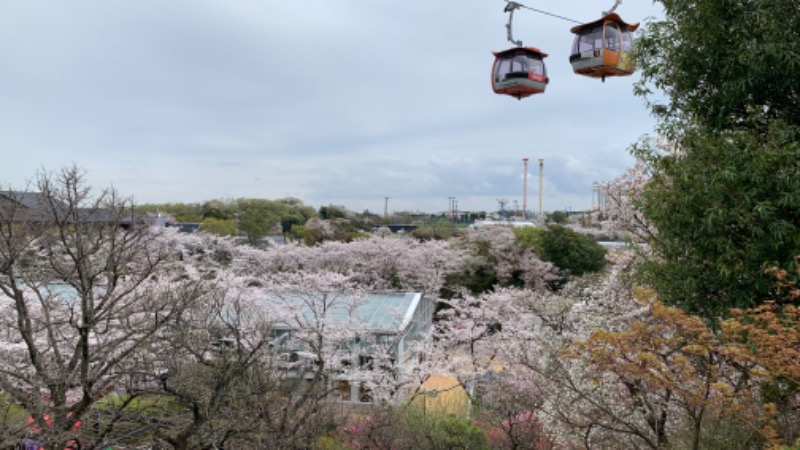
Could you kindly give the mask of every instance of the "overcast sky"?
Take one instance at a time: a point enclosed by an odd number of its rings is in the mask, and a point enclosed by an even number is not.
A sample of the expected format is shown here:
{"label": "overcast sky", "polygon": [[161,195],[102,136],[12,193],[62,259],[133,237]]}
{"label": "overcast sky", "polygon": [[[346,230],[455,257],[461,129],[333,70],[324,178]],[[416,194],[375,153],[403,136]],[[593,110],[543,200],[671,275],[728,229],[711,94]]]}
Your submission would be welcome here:
{"label": "overcast sky", "polygon": [[[297,197],[313,207],[337,203],[356,211],[383,212],[385,197],[389,197],[389,210],[444,211],[453,196],[462,210],[496,210],[499,197],[522,205],[524,156],[531,159],[528,183],[528,209],[538,209],[538,158],[544,158],[544,210],[590,208],[592,182],[612,179],[633,162],[626,149],[655,126],[641,99],[631,93],[636,76],[601,81],[573,75],[568,61],[574,24],[527,10],[518,10],[514,19],[514,37],[551,55],[545,60],[551,80],[546,93],[520,100],[494,94],[490,87],[491,51],[507,49],[503,0],[114,0],[3,0],[0,9],[0,183],[20,188],[40,170],[56,170],[73,162],[85,169],[93,187],[112,186],[141,203],[185,202],[246,197],[268,198]],[[521,3],[581,21],[596,20],[614,1],[554,0]],[[660,15],[660,7],[647,0],[628,0],[616,10],[629,23]]]}

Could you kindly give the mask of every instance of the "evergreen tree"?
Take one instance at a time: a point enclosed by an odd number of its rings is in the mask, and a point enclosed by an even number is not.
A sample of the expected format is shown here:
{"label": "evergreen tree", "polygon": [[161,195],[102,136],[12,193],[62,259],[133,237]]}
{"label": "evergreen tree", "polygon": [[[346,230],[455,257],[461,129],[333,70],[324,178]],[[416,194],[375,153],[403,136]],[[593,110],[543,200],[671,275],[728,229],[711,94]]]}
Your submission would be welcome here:
{"label": "evergreen tree", "polygon": [[800,6],[796,0],[755,1],[707,0],[693,2],[663,0],[666,18],[649,26],[638,42],[639,62],[643,75],[636,92],[647,97],[655,88],[666,94],[666,102],[650,102],[651,110],[659,120],[659,130],[674,143],[674,151],[666,154],[652,147],[635,149],[637,156],[648,158],[654,168],[653,179],[645,191],[641,207],[648,222],[659,231],[651,242],[656,257],[643,270],[664,300],[710,318],[718,316],[731,307],[746,307],[770,298],[772,285],[764,270],[770,265],[788,266],[800,252],[800,106],[797,81],[800,77]]}

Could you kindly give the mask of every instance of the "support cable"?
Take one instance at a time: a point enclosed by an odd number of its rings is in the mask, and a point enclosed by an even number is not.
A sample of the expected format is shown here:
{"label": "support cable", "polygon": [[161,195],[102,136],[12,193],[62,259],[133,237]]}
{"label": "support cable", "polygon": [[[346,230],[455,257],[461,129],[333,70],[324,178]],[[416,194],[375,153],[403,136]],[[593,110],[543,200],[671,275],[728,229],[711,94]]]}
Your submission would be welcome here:
{"label": "support cable", "polygon": [[[506,12],[510,12],[512,17],[515,9],[521,8],[570,22],[578,24],[582,24],[582,22],[556,14],[546,11],[535,8],[530,7],[523,4],[508,0],[506,0],[507,4],[504,10]],[[612,11],[615,9],[622,0],[616,0],[615,6],[610,10]],[[509,24],[507,26],[510,35],[510,26],[511,20],[509,20]],[[514,43],[515,43],[509,36],[509,40]]]}

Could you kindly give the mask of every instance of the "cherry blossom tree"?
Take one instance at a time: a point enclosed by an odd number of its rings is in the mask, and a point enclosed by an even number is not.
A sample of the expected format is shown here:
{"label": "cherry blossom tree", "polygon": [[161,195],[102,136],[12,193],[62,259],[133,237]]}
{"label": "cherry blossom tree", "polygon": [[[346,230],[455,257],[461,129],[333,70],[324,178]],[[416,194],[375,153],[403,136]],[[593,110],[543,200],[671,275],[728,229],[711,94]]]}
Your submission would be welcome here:
{"label": "cherry blossom tree", "polygon": [[181,239],[182,259],[187,263],[186,276],[207,280],[213,292],[182,313],[163,335],[167,344],[158,360],[163,361],[161,370],[150,370],[151,389],[141,391],[165,399],[170,408],[154,405],[149,409],[162,418],[157,424],[145,419],[140,425],[149,427],[155,439],[176,448],[188,448],[201,442],[206,444],[282,448],[306,447],[341,420],[345,403],[351,400],[352,386],[357,388],[359,403],[396,403],[419,385],[429,373],[423,366],[408,362],[432,351],[424,329],[402,341],[402,352],[398,348],[405,311],[383,311],[388,316],[396,315],[395,328],[375,330],[360,311],[371,291],[370,276],[348,275],[350,266],[364,258],[355,242],[350,255],[340,243],[324,244],[310,249],[292,245],[267,251],[234,245],[229,239],[207,236],[194,236]]}
{"label": "cherry blossom tree", "polygon": [[0,332],[2,339],[0,362],[0,389],[28,412],[46,448],[61,448],[74,436],[95,402],[108,392],[130,383],[130,374],[139,369],[137,356],[158,337],[158,332],[186,306],[203,295],[203,280],[174,279],[170,276],[169,243],[164,236],[137,222],[130,201],[121,197],[111,188],[94,193],[86,186],[81,169],[70,167],[55,173],[40,173],[36,180],[35,204],[16,200],[0,205]]}
{"label": "cherry blossom tree", "polygon": [[[512,229],[472,230],[462,239],[421,241],[406,237],[378,236],[346,242],[325,241],[311,248],[293,244],[262,249],[237,244],[229,238],[204,234],[188,235],[139,225],[128,201],[109,190],[95,194],[83,184],[82,173],[75,168],[41,176],[36,186],[45,200],[36,210],[23,210],[20,202],[0,207],[0,280],[2,316],[0,334],[0,389],[33,419],[48,448],[60,448],[76,437],[86,446],[120,443],[130,429],[140,430],[137,440],[180,449],[203,445],[283,448],[308,447],[343,421],[345,399],[388,405],[404,404],[433,372],[456,375],[471,396],[471,409],[512,446],[524,436],[546,446],[572,442],[569,427],[560,426],[555,400],[580,391],[553,382],[553,377],[569,375],[574,382],[587,366],[556,364],[572,340],[591,336],[594,328],[620,329],[643,306],[630,301],[630,287],[624,276],[630,260],[615,254],[615,264],[592,290],[569,282],[558,295],[549,290],[557,269],[515,243]],[[384,311],[397,317],[392,330],[375,330],[360,314],[369,294],[377,291],[418,291],[435,302],[448,295],[434,336],[422,327],[403,340],[403,311]],[[454,282],[483,272],[496,279],[494,290],[472,293],[460,290]]]}
{"label": "cherry blossom tree", "polygon": [[448,308],[441,310],[437,330],[437,339],[444,353],[439,356],[439,371],[450,374],[462,382],[468,392],[473,411],[482,422],[489,425],[500,441],[512,447],[524,436],[528,444],[538,441],[537,448],[550,448],[553,441],[539,418],[547,395],[543,375],[550,347],[548,343],[564,332],[562,317],[569,313],[572,301],[550,292],[538,292],[527,289],[501,288],[494,291],[476,296],[465,294],[447,301]]}
{"label": "cherry blossom tree", "polygon": [[510,226],[498,226],[484,227],[469,229],[463,239],[454,244],[465,250],[468,256],[457,278],[454,282],[471,290],[473,294],[485,292],[496,286],[523,286],[539,291],[549,289],[552,284],[559,280],[558,270],[553,264],[541,261],[533,250],[517,244],[513,230]]}
{"label": "cherry blossom tree", "polygon": [[373,289],[417,290],[436,297],[446,283],[448,277],[461,269],[467,257],[467,253],[448,242],[440,241],[429,241],[421,242],[408,237],[387,236],[360,239],[349,242],[327,241],[313,247],[291,244],[268,249],[264,255],[256,263],[258,270],[268,273],[329,271],[352,277],[355,282]]}
{"label": "cherry blossom tree", "polygon": [[602,403],[611,392],[596,389],[584,374],[592,371],[582,360],[571,362],[562,352],[573,347],[575,340],[588,338],[597,328],[620,329],[646,312],[646,307],[632,299],[630,281],[627,276],[633,256],[627,249],[610,254],[612,264],[603,277],[593,276],[594,284],[591,288],[582,285],[584,280],[572,280],[559,293],[519,288],[500,288],[477,296],[464,293],[447,301],[448,307],[441,311],[437,331],[439,370],[451,374],[463,383],[470,394],[474,411],[488,423],[494,426],[493,433],[505,437],[500,440],[511,446],[522,435],[544,448],[580,445],[583,429],[572,427],[571,414],[580,412],[582,395]]}
{"label": "cherry blossom tree", "polygon": [[[653,174],[653,166],[652,161],[644,152],[634,151],[635,163],[622,174],[610,181],[598,183],[595,188],[602,200],[596,208],[595,215],[600,221],[604,231],[611,233],[622,232],[628,234],[638,241],[646,242],[657,235],[656,230],[648,221],[641,210],[645,189]],[[641,145],[661,154],[677,154],[676,148],[663,138],[646,138]]]}
{"label": "cherry blossom tree", "polygon": [[[547,430],[557,436],[562,446],[572,442],[588,447],[612,444],[616,448],[662,448],[669,445],[685,448],[725,447],[730,448],[791,444],[798,435],[792,403],[797,379],[796,358],[792,358],[797,342],[797,310],[792,306],[779,307],[769,303],[759,308],[732,312],[732,317],[713,328],[701,318],[662,304],[650,289],[632,289],[617,270],[625,267],[630,257],[622,254],[609,278],[590,295],[574,304],[565,318],[570,325],[549,339],[540,342],[542,352],[550,356],[529,368],[540,376],[538,388],[544,394],[543,415]],[[788,295],[797,294],[789,271],[774,269],[775,276]]]}
{"label": "cherry blossom tree", "polygon": [[258,299],[247,285],[247,278],[224,272],[216,275],[213,284],[209,283],[206,295],[176,316],[160,334],[161,339],[149,348],[152,364],[141,372],[137,384],[130,389],[142,398],[155,400],[133,410],[120,414],[122,420],[139,425],[157,440],[176,449],[197,448],[203,446],[237,446],[263,433],[262,419],[253,412],[264,399],[278,397],[278,383],[272,375],[277,362],[269,349],[274,340],[271,330],[274,323],[256,303]]}

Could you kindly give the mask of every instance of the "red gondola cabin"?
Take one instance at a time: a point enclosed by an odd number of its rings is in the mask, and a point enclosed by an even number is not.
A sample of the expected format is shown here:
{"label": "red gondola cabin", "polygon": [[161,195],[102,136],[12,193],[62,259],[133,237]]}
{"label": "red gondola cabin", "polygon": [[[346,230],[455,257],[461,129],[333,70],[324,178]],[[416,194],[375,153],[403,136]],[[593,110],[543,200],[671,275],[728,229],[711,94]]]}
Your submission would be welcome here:
{"label": "red gondola cabin", "polygon": [[509,95],[518,99],[522,99],[531,95],[543,93],[549,81],[543,59],[548,56],[535,47],[516,47],[499,52],[492,52],[495,56],[492,72],[492,86],[495,93]]}
{"label": "red gondola cabin", "polygon": [[631,24],[626,23],[615,13],[608,13],[598,20],[573,27],[571,31],[576,35],[573,45],[570,61],[575,73],[594,78],[600,78],[604,81],[607,76],[624,76],[631,75],[635,70],[635,64],[631,57],[633,42],[632,33],[639,27],[639,23]]}

